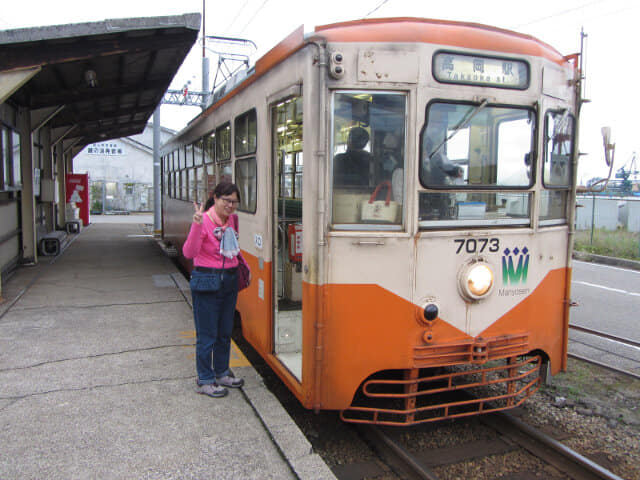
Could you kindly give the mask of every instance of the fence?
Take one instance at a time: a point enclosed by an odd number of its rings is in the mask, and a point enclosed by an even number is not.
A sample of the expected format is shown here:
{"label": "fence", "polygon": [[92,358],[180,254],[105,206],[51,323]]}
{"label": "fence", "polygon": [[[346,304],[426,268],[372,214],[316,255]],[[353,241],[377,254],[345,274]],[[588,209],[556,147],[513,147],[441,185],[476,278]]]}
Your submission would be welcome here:
{"label": "fence", "polygon": [[576,225],[576,248],[586,250],[604,255],[635,259],[640,258],[640,197],[618,197],[598,195],[579,195],[577,198]]}

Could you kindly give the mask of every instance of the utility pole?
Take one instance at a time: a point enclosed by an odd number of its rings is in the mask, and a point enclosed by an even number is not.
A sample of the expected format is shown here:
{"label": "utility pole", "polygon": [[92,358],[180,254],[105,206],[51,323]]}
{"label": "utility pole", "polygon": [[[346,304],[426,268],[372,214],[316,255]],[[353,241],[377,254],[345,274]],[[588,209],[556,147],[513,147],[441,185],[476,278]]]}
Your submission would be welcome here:
{"label": "utility pole", "polygon": [[161,204],[162,200],[161,195],[161,173],[160,148],[160,105],[158,105],[155,110],[153,116],[153,177],[154,207],[154,234],[160,234],[162,229],[161,208]]}

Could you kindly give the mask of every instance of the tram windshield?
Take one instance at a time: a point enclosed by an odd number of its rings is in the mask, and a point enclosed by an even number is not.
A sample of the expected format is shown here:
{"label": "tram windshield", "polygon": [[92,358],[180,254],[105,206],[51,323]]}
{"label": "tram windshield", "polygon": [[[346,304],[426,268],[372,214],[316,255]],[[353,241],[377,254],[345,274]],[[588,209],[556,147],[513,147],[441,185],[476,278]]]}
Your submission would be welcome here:
{"label": "tram windshield", "polygon": [[422,187],[430,191],[419,193],[419,214],[421,227],[455,225],[479,225],[496,224],[525,225],[530,223],[530,213],[531,193],[527,191],[533,184],[532,165],[535,131],[535,111],[525,108],[488,106],[487,101],[476,104],[440,102],[431,103],[427,108],[425,122],[420,135],[420,156],[419,179]]}

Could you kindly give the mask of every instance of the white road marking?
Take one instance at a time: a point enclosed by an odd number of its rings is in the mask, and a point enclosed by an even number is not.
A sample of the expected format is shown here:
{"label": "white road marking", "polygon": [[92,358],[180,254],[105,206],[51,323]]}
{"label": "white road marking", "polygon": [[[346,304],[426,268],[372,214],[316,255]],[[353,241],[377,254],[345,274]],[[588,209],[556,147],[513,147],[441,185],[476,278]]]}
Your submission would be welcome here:
{"label": "white road marking", "polygon": [[640,296],[640,293],[635,292],[631,292],[624,290],[615,288],[607,287],[601,285],[589,283],[590,282],[576,281],[572,281],[572,283],[577,284],[598,288],[613,292],[620,293],[633,296]]}
{"label": "white road marking", "polygon": [[613,266],[604,264],[600,264],[596,263],[580,261],[578,260],[574,260],[573,263],[579,263],[584,265],[588,265],[596,267],[605,268],[636,274],[640,274],[640,271],[618,267]]}

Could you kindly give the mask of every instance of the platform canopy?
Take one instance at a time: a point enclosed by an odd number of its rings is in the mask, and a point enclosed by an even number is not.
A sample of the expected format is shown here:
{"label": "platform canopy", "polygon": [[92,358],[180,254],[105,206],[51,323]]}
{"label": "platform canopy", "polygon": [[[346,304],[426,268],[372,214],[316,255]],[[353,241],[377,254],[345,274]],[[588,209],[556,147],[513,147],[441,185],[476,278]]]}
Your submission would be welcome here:
{"label": "platform canopy", "polygon": [[143,131],[148,121],[197,38],[202,17],[198,12],[185,15],[141,18],[113,19],[97,22],[39,27],[0,31],[0,104],[5,102],[31,110],[32,131],[48,122],[52,129],[52,141],[64,139],[65,146],[72,146],[76,152],[88,144],[137,134]]}

